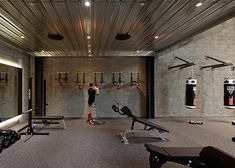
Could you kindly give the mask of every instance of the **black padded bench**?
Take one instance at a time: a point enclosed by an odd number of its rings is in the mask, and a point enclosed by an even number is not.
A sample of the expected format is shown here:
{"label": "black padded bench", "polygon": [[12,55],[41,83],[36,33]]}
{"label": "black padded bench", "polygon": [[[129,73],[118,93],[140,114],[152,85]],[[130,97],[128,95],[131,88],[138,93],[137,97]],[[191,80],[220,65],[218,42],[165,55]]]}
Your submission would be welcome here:
{"label": "black padded bench", "polygon": [[151,153],[149,159],[150,163],[150,167],[153,168],[161,168],[161,166],[165,164],[167,161],[174,162],[190,167],[195,168],[227,168],[235,168],[235,158],[229,154],[228,154],[221,150],[211,146],[205,147],[161,147],[149,144],[145,144],[146,150]]}
{"label": "black padded bench", "polygon": [[[64,119],[64,116],[34,116],[33,115],[32,120],[37,120],[33,122],[36,123],[40,124],[41,123],[45,125],[55,124],[59,124],[59,122],[55,122],[53,121],[58,120],[62,122],[63,124],[63,128],[65,129],[66,127]],[[40,122],[37,121],[40,120]]]}
{"label": "black padded bench", "polygon": [[[154,123],[149,121],[142,118],[140,118],[132,114],[131,110],[126,106],[122,107],[120,112],[118,107],[116,105],[112,105],[112,109],[116,112],[120,113],[121,115],[125,115],[129,118],[132,119],[132,124],[131,129],[125,129],[127,130],[123,133],[121,133],[121,137],[124,144],[129,144],[128,140],[126,136],[127,133],[142,132],[151,131],[155,131],[153,132],[157,133],[158,137],[160,137],[161,140],[166,140],[160,133],[169,132],[169,130]],[[134,129],[134,125],[136,122],[140,123],[144,125],[144,128],[142,129]]]}

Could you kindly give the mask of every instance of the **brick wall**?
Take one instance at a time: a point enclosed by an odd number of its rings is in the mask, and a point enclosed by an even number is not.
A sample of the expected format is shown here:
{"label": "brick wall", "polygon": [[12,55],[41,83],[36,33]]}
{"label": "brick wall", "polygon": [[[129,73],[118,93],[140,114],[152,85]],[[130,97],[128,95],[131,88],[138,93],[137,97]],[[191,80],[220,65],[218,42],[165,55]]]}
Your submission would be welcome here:
{"label": "brick wall", "polygon": [[[130,107],[133,112],[137,115],[141,116],[145,116],[145,97],[146,93],[145,82],[145,58],[125,58],[121,57],[119,58],[111,57],[109,58],[93,58],[91,63],[88,58],[44,58],[44,75],[47,82],[47,101],[49,105],[47,107],[47,115],[63,115],[67,117],[83,117],[87,115],[88,106],[87,101],[88,97],[87,90],[89,88],[88,84],[91,82],[94,82],[94,72],[104,72],[103,78],[105,83],[103,85],[100,89],[100,95],[96,96],[96,115],[99,117],[120,117],[120,114],[114,113],[111,107],[115,102],[119,102],[121,105],[126,105]],[[141,89],[137,89],[135,86],[130,86],[130,72],[140,72],[140,80],[144,83]],[[112,72],[122,72],[122,79],[125,83],[119,90],[112,86]],[[84,89],[80,90],[75,86],[76,78],[76,72],[86,72],[86,85]],[[64,86],[60,86],[58,82],[58,76],[57,72],[68,72],[68,83]],[[97,81],[100,81],[100,74],[97,74]],[[116,80],[118,80],[118,76],[119,75],[115,74]]]}
{"label": "brick wall", "polygon": [[[155,106],[156,116],[188,116],[192,115],[201,116],[234,116],[235,114],[234,110],[225,109],[223,105],[223,83],[225,77],[235,77],[235,72],[230,70],[232,67],[224,67],[216,69],[206,69],[200,70],[200,67],[206,65],[217,64],[219,63],[211,60],[206,60],[204,56],[209,56],[228,62],[235,64],[235,19],[233,18],[190,39],[182,43],[172,47],[165,51],[157,54],[155,61],[155,90],[156,88],[155,97]],[[196,109],[192,110],[185,108],[184,104],[185,96],[185,83],[187,78],[192,77],[192,76],[198,80],[197,95],[197,103],[198,105]],[[174,58],[177,56],[191,62],[195,62],[195,66],[182,69],[177,68],[169,70],[167,67],[184,63]]]}

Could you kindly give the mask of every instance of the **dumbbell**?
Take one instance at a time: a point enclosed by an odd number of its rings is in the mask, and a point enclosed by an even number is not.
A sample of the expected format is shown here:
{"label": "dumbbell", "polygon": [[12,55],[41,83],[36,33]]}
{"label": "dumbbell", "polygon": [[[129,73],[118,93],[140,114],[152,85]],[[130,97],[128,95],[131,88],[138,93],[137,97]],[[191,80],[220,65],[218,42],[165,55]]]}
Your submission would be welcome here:
{"label": "dumbbell", "polygon": [[4,147],[3,146],[1,142],[0,144],[0,153],[1,153]]}
{"label": "dumbbell", "polygon": [[2,146],[2,147],[6,148],[10,146],[11,144],[10,140],[6,137],[1,135],[0,138],[0,143]]}
{"label": "dumbbell", "polygon": [[196,124],[196,121],[191,120],[190,119],[189,124]]}
{"label": "dumbbell", "polygon": [[0,133],[1,136],[5,136],[10,142],[12,144],[16,141],[15,136],[16,131],[9,129],[7,130],[1,130]]}
{"label": "dumbbell", "polygon": [[190,119],[189,124],[195,124],[202,125],[204,123],[201,121],[195,121],[191,120]]}

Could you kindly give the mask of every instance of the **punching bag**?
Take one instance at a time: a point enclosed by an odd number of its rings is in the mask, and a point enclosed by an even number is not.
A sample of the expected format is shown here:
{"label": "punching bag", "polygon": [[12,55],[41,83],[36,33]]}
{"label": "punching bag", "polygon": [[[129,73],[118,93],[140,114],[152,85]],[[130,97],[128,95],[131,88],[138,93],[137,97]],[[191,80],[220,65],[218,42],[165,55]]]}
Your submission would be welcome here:
{"label": "punching bag", "polygon": [[225,108],[227,108],[234,109],[235,107],[235,79],[225,79],[224,82],[224,104]]}
{"label": "punching bag", "polygon": [[189,78],[188,80],[187,78],[186,85],[185,100],[185,104],[187,108],[193,109],[196,108],[196,97],[197,85],[197,81],[198,80]]}

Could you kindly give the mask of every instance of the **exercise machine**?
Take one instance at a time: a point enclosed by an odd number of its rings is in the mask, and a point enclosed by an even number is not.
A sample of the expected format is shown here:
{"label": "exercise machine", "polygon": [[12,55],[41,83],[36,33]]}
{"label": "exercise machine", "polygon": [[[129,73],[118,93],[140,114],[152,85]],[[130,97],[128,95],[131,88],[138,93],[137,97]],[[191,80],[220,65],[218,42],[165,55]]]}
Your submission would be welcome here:
{"label": "exercise machine", "polygon": [[44,126],[48,126],[52,124],[58,124],[62,123],[64,129],[66,129],[65,121],[64,120],[64,116],[47,116],[46,113],[47,109],[46,111],[46,106],[48,105],[46,99],[46,80],[44,80],[43,85],[43,98],[44,96],[43,101],[44,101],[43,104],[43,110],[44,114],[40,116],[33,116],[32,119],[35,124],[44,124]]}
{"label": "exercise machine", "polygon": [[[132,120],[132,122],[131,129],[125,129],[127,130],[123,133],[121,133],[121,137],[124,144],[129,144],[129,142],[126,136],[128,133],[143,132],[147,132],[151,131],[156,133],[161,140],[166,140],[160,133],[169,132],[169,130],[154,123],[136,116],[132,114],[131,110],[126,106],[124,106],[121,108],[121,112],[119,109],[116,105],[112,105],[112,109],[116,112],[117,112],[122,115],[125,115]],[[134,125],[136,122],[144,125],[144,128],[142,129],[134,129]]]}
{"label": "exercise machine", "polygon": [[231,155],[221,150],[211,146],[203,147],[161,147],[149,144],[145,144],[146,149],[150,154],[149,160],[150,164],[150,168],[160,168],[167,162],[173,162],[194,168],[220,168],[224,167],[229,168],[234,168],[235,164],[235,158]]}

